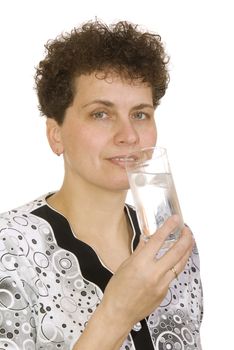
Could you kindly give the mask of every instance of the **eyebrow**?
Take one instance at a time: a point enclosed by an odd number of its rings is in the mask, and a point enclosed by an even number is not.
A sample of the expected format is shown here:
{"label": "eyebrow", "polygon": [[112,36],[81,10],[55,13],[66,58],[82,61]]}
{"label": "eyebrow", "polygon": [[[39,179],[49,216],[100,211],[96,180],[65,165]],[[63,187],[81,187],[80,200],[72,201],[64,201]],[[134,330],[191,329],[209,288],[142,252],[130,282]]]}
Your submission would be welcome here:
{"label": "eyebrow", "polygon": [[132,108],[134,110],[146,108],[149,108],[154,109],[153,105],[145,103],[140,103],[142,104],[137,105]]}
{"label": "eyebrow", "polygon": [[82,108],[84,108],[90,105],[95,104],[102,104],[109,107],[113,107],[114,105],[115,104],[107,100],[96,99],[98,100],[94,100],[82,106]]}
{"label": "eyebrow", "polygon": [[[108,107],[113,107],[115,106],[114,103],[113,103],[108,100],[96,99],[98,100],[94,100],[82,106],[82,108],[84,108],[93,104],[102,104]],[[154,109],[154,106],[150,104],[146,103],[142,103],[138,105],[137,105],[132,108],[132,110],[136,110],[145,108],[149,108]]]}

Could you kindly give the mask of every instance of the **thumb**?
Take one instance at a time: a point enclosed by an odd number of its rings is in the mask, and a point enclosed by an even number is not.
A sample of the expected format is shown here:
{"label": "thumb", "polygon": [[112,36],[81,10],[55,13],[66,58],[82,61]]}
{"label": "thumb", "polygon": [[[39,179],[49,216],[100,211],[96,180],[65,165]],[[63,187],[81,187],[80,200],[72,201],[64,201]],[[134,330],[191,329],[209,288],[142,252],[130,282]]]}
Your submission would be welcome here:
{"label": "thumb", "polygon": [[143,237],[143,235],[141,235],[140,238],[139,242],[136,248],[133,253],[133,255],[137,255],[144,247],[146,243],[146,242]]}

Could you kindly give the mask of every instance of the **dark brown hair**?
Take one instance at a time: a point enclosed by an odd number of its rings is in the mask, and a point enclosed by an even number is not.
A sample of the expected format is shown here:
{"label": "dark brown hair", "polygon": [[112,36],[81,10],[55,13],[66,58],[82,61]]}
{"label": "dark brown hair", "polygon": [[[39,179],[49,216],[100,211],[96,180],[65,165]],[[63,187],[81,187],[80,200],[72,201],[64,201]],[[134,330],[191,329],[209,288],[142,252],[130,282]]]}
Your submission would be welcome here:
{"label": "dark brown hair", "polygon": [[169,59],[165,52],[159,35],[145,31],[141,31],[137,25],[124,21],[109,26],[99,21],[90,21],[73,30],[69,33],[62,34],[54,40],[49,42],[45,45],[46,51],[46,58],[40,62],[37,68],[35,77],[36,89],[39,101],[39,108],[42,114],[50,118],[54,118],[60,125],[63,122],[66,109],[72,104],[75,92],[74,85],[74,80],[82,74],[90,74],[94,72],[100,72],[107,73],[113,70],[131,81],[138,79],[149,84],[152,87],[154,107],[158,105],[161,98],[165,93],[169,80],[169,76],[167,66]]}

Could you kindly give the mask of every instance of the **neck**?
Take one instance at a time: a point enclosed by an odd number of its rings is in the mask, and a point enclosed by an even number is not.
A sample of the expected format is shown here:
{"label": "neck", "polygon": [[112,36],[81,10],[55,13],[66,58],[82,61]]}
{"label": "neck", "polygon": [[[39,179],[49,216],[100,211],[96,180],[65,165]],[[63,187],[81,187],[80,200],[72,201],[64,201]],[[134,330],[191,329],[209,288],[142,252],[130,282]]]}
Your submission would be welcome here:
{"label": "neck", "polygon": [[124,207],[127,191],[111,191],[88,184],[80,183],[76,184],[75,186],[65,179],[61,188],[58,192],[48,199],[48,203],[57,210],[61,212],[68,220],[78,236],[94,235],[102,233],[103,236],[117,235],[120,229],[122,230],[124,225],[126,225],[124,211]]}
{"label": "neck", "polygon": [[127,191],[109,191],[99,187],[97,188],[89,184],[80,182],[75,185],[68,181],[64,181],[63,185],[57,193],[48,199],[48,203],[64,215],[69,222],[74,234],[81,240],[90,245],[96,251],[98,255],[110,270],[114,272],[119,267],[122,262],[128,258],[131,253],[132,229],[124,212],[124,207]]}

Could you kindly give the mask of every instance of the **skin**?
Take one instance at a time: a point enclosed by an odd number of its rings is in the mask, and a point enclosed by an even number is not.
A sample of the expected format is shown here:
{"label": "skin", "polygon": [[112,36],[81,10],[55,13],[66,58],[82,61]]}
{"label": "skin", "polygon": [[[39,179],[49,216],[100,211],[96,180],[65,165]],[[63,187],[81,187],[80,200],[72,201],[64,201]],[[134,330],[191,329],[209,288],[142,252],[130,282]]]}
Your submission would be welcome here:
{"label": "skin", "polygon": [[90,320],[84,332],[74,346],[74,350],[98,349],[107,350],[119,349],[122,343],[135,323],[150,314],[160,303],[166,294],[170,283],[175,276],[171,269],[174,265],[178,274],[183,270],[193,246],[193,239],[188,229],[184,228],[178,241],[163,257],[156,261],[154,258],[167,236],[178,224],[178,217],[172,217],[164,225],[150,240],[146,245],[142,240],[135,251],[131,251],[132,230],[124,214],[124,206],[127,190],[129,186],[123,160],[123,156],[142,147],[155,146],[157,137],[151,87],[139,81],[131,82],[121,79],[118,75],[110,73],[107,80],[100,79],[94,74],[80,76],[75,83],[76,91],[72,105],[67,108],[63,125],[58,125],[54,119],[47,119],[47,135],[52,150],[56,153],[63,154],[65,171],[64,180],[61,188],[58,192],[48,199],[48,203],[67,218],[75,234],[81,239],[92,246],[106,265],[114,274],[105,291],[102,301]]}

